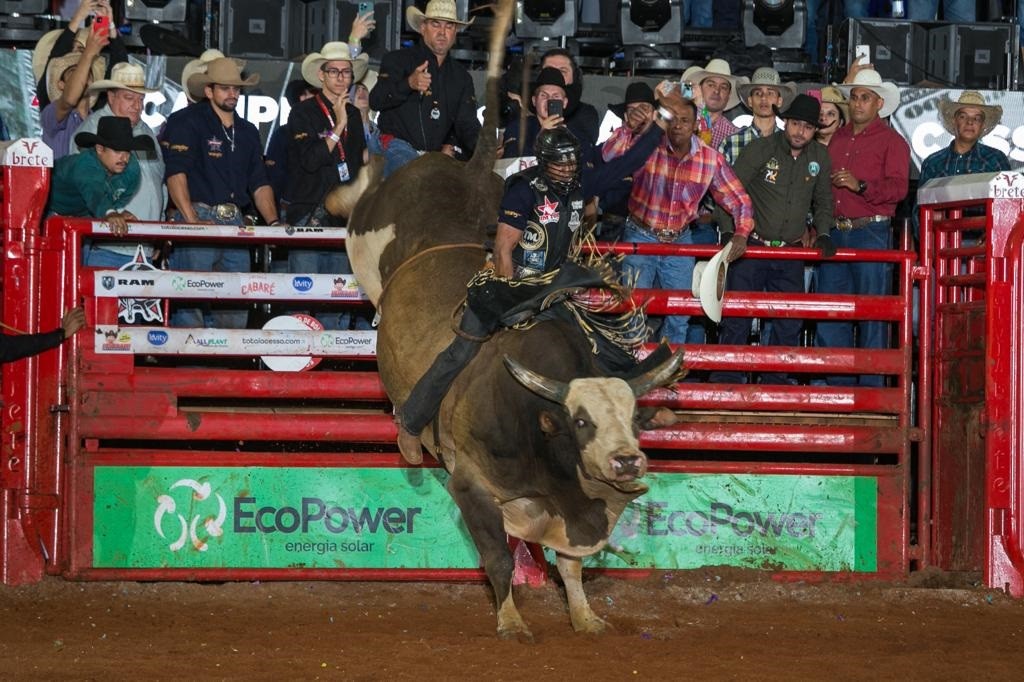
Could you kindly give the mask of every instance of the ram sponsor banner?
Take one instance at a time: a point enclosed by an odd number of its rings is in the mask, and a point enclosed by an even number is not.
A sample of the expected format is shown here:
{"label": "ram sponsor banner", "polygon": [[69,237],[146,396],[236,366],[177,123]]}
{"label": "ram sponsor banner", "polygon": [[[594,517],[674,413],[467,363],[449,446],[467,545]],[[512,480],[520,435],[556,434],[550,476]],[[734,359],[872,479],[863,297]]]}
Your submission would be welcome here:
{"label": "ram sponsor banner", "polygon": [[353,274],[321,274],[245,273],[156,271],[135,272],[98,270],[93,273],[96,296],[102,297],[221,299],[278,299],[285,300],[302,299],[327,301],[348,300],[366,300],[366,296],[359,286]]}
{"label": "ram sponsor banner", "polygon": [[[204,224],[139,222],[129,224],[133,236],[148,237],[182,238],[183,233],[196,237],[218,238],[244,236],[260,240],[271,240],[286,243],[293,240],[313,240],[322,241],[327,240],[342,243],[347,237],[347,228],[324,227],[262,226],[244,226]],[[114,235],[109,223],[103,221],[92,221],[92,233],[103,235]]]}
{"label": "ram sponsor banner", "polygon": [[445,489],[447,475],[444,469],[208,467],[131,467],[101,466],[94,469],[93,510],[93,566],[100,568],[479,568],[479,558],[458,511]]}
{"label": "ram sponsor banner", "polygon": [[165,327],[121,327],[98,325],[95,330],[94,349],[96,353],[111,353],[157,355],[269,355],[292,356],[303,355],[349,357],[375,357],[377,330],[258,330],[173,328]]}
{"label": "ram sponsor banner", "polygon": [[717,565],[776,570],[873,572],[877,568],[877,482],[870,477],[780,475],[673,474],[655,473],[644,479],[651,491],[631,503],[622,515],[605,550],[585,560],[585,565],[613,568],[689,568]]}

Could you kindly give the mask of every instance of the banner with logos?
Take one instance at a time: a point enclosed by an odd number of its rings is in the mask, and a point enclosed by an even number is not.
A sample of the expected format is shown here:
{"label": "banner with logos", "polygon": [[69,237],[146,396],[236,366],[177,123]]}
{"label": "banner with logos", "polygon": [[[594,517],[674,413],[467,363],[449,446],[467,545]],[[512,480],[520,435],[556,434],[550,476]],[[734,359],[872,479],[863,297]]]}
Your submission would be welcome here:
{"label": "banner with logos", "polygon": [[192,272],[149,270],[143,271],[97,270],[94,274],[95,293],[99,297],[178,298],[201,299],[312,300],[316,301],[367,300],[365,293],[360,289],[354,274],[319,274]]}
{"label": "banner with logos", "polygon": [[96,325],[93,344],[94,352],[104,354],[186,355],[241,355],[286,356],[309,355],[343,357],[376,357],[377,330],[223,329],[206,329],[155,327],[125,327]]}

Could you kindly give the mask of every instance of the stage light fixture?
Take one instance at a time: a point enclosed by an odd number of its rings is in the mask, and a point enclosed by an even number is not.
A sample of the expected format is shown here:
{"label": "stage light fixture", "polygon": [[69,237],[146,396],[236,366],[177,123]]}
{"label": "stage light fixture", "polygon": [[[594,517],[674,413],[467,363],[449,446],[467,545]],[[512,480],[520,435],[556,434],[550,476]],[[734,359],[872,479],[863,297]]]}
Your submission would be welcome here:
{"label": "stage light fixture", "polygon": [[682,15],[681,0],[620,0],[620,23],[623,45],[679,45],[682,37]]}
{"label": "stage light fixture", "polygon": [[520,38],[558,39],[574,37],[577,30],[577,0],[516,0],[515,33]]}
{"label": "stage light fixture", "polygon": [[743,9],[743,21],[745,44],[749,47],[755,45],[765,45],[772,48],[783,49],[801,49],[805,40],[807,8],[805,0],[744,0]]}

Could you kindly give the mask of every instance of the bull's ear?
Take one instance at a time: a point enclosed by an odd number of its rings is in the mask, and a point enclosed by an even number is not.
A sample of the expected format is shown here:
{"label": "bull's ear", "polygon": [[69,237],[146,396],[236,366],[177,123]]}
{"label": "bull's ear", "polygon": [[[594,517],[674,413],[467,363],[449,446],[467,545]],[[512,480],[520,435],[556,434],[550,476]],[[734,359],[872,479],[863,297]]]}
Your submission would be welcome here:
{"label": "bull's ear", "polygon": [[554,416],[549,411],[541,411],[538,417],[541,430],[548,436],[553,436],[559,431],[558,424]]}
{"label": "bull's ear", "polygon": [[503,358],[504,364],[513,377],[526,388],[542,397],[562,405],[568,392],[568,384],[544,377],[526,368],[506,354]]}
{"label": "bull's ear", "polygon": [[685,376],[686,371],[679,372],[683,361],[683,350],[679,349],[664,362],[645,373],[627,381],[635,397],[639,398],[654,388],[668,384],[678,380]]}

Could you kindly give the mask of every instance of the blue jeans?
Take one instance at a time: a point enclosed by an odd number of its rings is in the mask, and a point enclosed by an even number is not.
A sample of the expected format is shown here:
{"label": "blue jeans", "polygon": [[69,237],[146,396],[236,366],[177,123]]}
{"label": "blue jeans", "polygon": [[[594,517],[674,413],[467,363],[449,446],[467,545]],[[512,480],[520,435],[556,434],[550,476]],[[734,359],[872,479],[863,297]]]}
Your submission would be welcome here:
{"label": "blue jeans", "polygon": [[132,261],[134,257],[105,249],[96,244],[87,241],[83,246],[82,257],[82,263],[86,266],[108,269],[119,269],[126,264]]}
{"label": "blue jeans", "polygon": [[712,0],[684,0],[683,7],[683,24],[696,28],[711,28],[713,25]]}
{"label": "blue jeans", "polygon": [[[688,229],[693,244],[708,245],[715,245],[719,243],[719,232],[717,222],[703,223],[692,221]],[[711,324],[706,318],[702,317],[692,318],[687,330],[686,343],[700,344],[705,343],[707,338],[707,332],[706,325]]]}
{"label": "blue jeans", "polygon": [[[169,269],[183,271],[216,272],[251,272],[251,254],[249,248],[235,248],[206,245],[189,245],[187,246],[175,246],[168,260]],[[213,310],[207,304],[200,307],[181,308],[172,313],[170,326],[175,327],[202,328],[226,328],[241,329],[247,326],[248,309],[221,309]],[[199,220],[211,222],[222,225],[242,225],[243,218],[241,214],[231,220],[220,220],[208,206],[194,203],[194,209]],[[174,222],[186,222],[180,212],[175,212],[173,218]]]}
{"label": "blue jeans", "polygon": [[388,177],[400,168],[418,157],[421,153],[405,140],[398,138],[393,138],[384,152],[385,164],[383,175],[384,179]]}
{"label": "blue jeans", "polygon": [[[945,21],[960,23],[972,23],[976,21],[976,4],[974,0],[942,0]],[[907,0],[907,18],[913,21],[935,21],[940,0]]]}
{"label": "blue jeans", "polygon": [[[288,258],[289,272],[296,274],[350,274],[351,270],[349,259],[346,253],[338,251],[322,251],[303,249],[294,249],[289,251]],[[322,323],[325,329],[348,329],[351,317],[350,312],[345,309],[319,310],[313,316]]]}
{"label": "blue jeans", "polygon": [[[888,295],[892,293],[892,264],[872,262],[824,262],[819,265],[817,277],[817,292],[825,294]],[[890,220],[871,222],[863,227],[850,230],[832,230],[831,238],[838,249],[891,249],[893,240]],[[816,346],[830,348],[854,348],[854,322],[828,322],[822,321],[817,324]],[[856,347],[881,349],[889,346],[889,324],[881,321],[859,321],[857,327],[859,332]],[[852,376],[828,376],[829,385],[854,385],[858,383],[857,378]],[[879,375],[861,375],[858,382],[863,386],[883,386],[883,377]]]}
{"label": "blue jeans", "polygon": [[[691,291],[695,258],[674,256],[639,256],[631,255],[624,259],[624,274],[627,282],[635,280],[635,287],[640,288],[651,288],[657,283],[660,288]],[[687,332],[690,316],[665,316],[660,335],[678,345],[687,341]],[[627,220],[623,236],[623,242],[648,243],[659,243],[655,237],[638,229],[631,220]],[[687,229],[673,244],[692,244],[691,231]]]}

